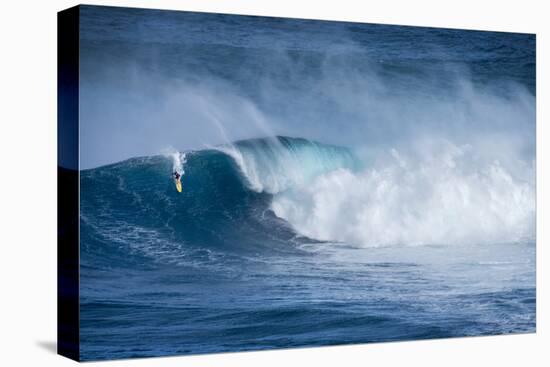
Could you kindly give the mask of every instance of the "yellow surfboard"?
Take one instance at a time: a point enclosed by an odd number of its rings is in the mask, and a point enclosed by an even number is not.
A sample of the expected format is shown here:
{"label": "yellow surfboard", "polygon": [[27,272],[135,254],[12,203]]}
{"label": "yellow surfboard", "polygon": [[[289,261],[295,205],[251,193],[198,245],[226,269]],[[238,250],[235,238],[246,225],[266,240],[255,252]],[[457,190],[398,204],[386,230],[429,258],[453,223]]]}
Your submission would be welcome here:
{"label": "yellow surfboard", "polygon": [[175,180],[175,183],[177,191],[181,193],[182,191],[182,187],[181,180]]}

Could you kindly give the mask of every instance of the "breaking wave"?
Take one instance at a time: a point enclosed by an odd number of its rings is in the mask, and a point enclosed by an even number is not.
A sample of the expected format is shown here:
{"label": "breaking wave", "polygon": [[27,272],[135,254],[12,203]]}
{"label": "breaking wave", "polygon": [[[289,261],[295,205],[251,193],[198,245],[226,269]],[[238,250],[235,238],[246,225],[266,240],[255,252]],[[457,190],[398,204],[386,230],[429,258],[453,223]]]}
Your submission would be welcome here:
{"label": "breaking wave", "polygon": [[[316,241],[342,242],[358,246],[507,243],[535,239],[535,161],[518,160],[505,162],[485,157],[468,145],[457,145],[445,140],[377,153],[376,157],[359,151],[298,138],[278,137],[240,141],[212,149],[133,159],[81,172],[81,225],[89,243],[97,241],[122,249],[121,258],[127,249],[157,259],[180,262],[199,253],[232,250],[260,250],[291,251],[296,243]],[[176,168],[185,173],[181,195],[174,188],[170,173]]]}

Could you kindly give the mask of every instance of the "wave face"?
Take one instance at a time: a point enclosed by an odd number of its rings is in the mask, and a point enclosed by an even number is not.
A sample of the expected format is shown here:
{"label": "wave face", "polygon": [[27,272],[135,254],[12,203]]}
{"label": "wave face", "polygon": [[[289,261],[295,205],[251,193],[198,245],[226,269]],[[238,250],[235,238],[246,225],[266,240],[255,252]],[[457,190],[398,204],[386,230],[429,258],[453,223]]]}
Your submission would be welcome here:
{"label": "wave face", "polygon": [[[217,150],[204,150],[181,155],[159,156],[136,158],[111,165],[81,172],[81,223],[83,242],[89,245],[83,250],[104,257],[107,243],[110,252],[107,257],[127,263],[127,251],[159,261],[177,262],[195,255],[199,256],[221,248],[238,250],[260,246],[273,249],[295,236],[285,223],[268,211],[270,200],[269,195],[249,190],[232,158]],[[184,189],[182,193],[177,193],[171,175],[174,168],[184,160],[182,181]]]}
{"label": "wave face", "polygon": [[[105,245],[109,244],[110,257],[117,261],[128,262],[127,251],[159,261],[182,262],[218,251],[294,251],[293,244],[307,241],[285,221],[275,215],[271,209],[273,194],[294,187],[301,187],[321,175],[343,168],[354,170],[358,164],[350,150],[300,139],[280,137],[242,141],[228,146],[183,153],[170,152],[163,156],[135,158],[115,164],[81,172],[81,222],[84,250],[99,256],[105,256]],[[174,169],[182,173],[183,193],[176,193],[171,175]]]}

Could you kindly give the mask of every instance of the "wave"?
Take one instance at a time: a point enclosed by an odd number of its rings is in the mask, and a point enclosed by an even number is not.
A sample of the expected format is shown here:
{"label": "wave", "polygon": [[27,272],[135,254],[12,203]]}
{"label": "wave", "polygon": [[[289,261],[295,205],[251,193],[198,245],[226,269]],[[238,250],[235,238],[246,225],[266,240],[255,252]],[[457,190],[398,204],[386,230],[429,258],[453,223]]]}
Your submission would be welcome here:
{"label": "wave", "polygon": [[[104,257],[107,250],[110,258],[116,257],[118,262],[124,263],[133,260],[125,257],[128,251],[161,261],[180,262],[200,254],[211,256],[228,251],[275,251],[282,252],[295,251],[293,244],[307,241],[292,229],[288,223],[274,215],[270,208],[272,197],[269,193],[252,190],[233,158],[217,149],[205,149],[199,151],[135,158],[107,166],[81,171],[81,230],[82,250],[93,256]],[[175,189],[171,174],[181,161],[183,193],[178,193]],[[234,144],[244,148],[255,143],[250,141]],[[261,139],[256,144],[264,144]]]}
{"label": "wave", "polygon": [[[228,251],[296,251],[300,244],[318,241],[344,242],[351,245],[364,246],[511,242],[534,238],[535,208],[534,164],[523,162],[512,171],[505,163],[478,159],[467,146],[456,146],[447,142],[436,147],[437,154],[416,154],[392,149],[374,161],[351,149],[316,142],[301,138],[275,137],[242,141],[209,149],[133,159],[81,172],[81,231],[83,250],[102,257],[108,246],[111,255],[126,261],[128,251],[158,260],[180,263],[201,257],[209,258]],[[171,175],[174,168],[182,172],[183,193],[176,193]]]}
{"label": "wave", "polygon": [[444,139],[433,139],[429,142],[420,142],[418,147],[407,149],[403,155],[395,147],[379,157],[377,163],[367,165],[348,149],[320,144],[303,139],[278,138],[270,140],[250,141],[221,149],[234,158],[253,190],[274,194],[270,208],[276,215],[289,223],[299,234],[319,240],[344,242],[362,246],[483,243],[533,241],[535,232],[535,161],[516,160],[512,168],[495,159],[481,159],[478,150],[467,144],[458,146]]}

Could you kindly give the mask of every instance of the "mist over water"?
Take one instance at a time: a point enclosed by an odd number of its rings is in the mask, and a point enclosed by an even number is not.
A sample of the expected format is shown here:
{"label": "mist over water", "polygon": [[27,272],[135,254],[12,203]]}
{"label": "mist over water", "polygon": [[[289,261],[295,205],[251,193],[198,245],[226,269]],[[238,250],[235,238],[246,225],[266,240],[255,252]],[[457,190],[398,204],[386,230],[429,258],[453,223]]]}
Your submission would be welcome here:
{"label": "mist over water", "polygon": [[[473,143],[487,151],[485,144],[499,140],[507,146],[510,141],[522,159],[532,159],[534,152],[535,99],[534,94],[532,36],[484,32],[469,32],[470,39],[478,41],[477,45],[466,42],[459,30],[415,29],[415,42],[403,43],[404,33],[388,26],[373,26],[370,32],[358,32],[353,24],[331,23],[312,32],[308,28],[311,22],[299,21],[295,24],[260,17],[259,29],[270,29],[264,36],[261,32],[247,32],[255,18],[244,18],[243,23],[229,26],[224,17],[188,13],[172,24],[168,43],[146,17],[136,13],[138,20],[141,16],[151,28],[120,22],[125,32],[101,33],[101,17],[83,16],[81,84],[82,142],[81,165],[88,168],[136,156],[158,154],[169,145],[182,150],[202,148],[243,139],[279,135],[310,138],[321,142],[365,149],[396,148],[426,136],[442,137],[458,145]],[[509,55],[516,56],[514,69],[500,60]],[[212,29],[208,32],[198,32],[204,21]],[[508,154],[493,146],[496,157]]]}

